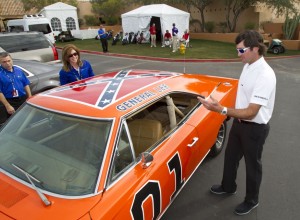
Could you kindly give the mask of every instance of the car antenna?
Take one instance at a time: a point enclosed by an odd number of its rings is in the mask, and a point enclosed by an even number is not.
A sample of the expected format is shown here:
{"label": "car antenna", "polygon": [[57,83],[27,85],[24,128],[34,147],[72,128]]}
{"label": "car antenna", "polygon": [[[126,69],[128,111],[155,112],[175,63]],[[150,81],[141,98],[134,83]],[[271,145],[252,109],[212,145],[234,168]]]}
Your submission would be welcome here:
{"label": "car antenna", "polygon": [[40,181],[21,168],[18,166],[14,164],[11,165],[13,166],[18,170],[24,174],[31,184],[32,186],[35,190],[45,205],[47,206],[51,205],[51,203],[42,192],[40,192],[38,188],[35,185],[32,180],[33,178],[33,180],[38,182],[38,183],[42,182]]}
{"label": "car antenna", "polygon": [[185,73],[185,51],[184,53],[184,58],[183,56],[184,61],[183,66],[183,73]]}

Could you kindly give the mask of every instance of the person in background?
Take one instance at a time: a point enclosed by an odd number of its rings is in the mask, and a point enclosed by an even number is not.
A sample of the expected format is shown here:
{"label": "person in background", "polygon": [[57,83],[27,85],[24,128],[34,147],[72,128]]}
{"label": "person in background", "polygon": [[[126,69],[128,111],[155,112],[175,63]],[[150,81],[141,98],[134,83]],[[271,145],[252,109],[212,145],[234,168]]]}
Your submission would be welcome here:
{"label": "person in background", "polygon": [[100,39],[102,47],[104,53],[107,53],[108,51],[108,43],[107,39],[108,35],[105,31],[105,27],[104,29],[103,25],[100,25],[100,27],[98,31],[98,35]]}
{"label": "person in background", "polygon": [[24,73],[21,69],[13,65],[13,61],[9,53],[5,52],[1,52],[0,55],[0,103],[0,125],[2,125],[11,115],[15,113],[18,108],[25,102],[27,98],[31,97],[30,82]]}
{"label": "person in background", "polygon": [[246,195],[244,201],[234,209],[237,215],[244,215],[248,213],[259,205],[259,191],[262,178],[262,156],[263,146],[268,135],[270,127],[269,122],[272,115],[274,106],[276,89],[276,77],[272,68],[268,65],[263,56],[266,50],[262,35],[252,29],[241,33],[237,36],[235,41],[238,54],[244,65],[239,81],[235,106],[234,108],[228,108],[220,104],[216,99],[211,96],[206,99],[198,97],[203,106],[209,110],[217,112],[225,116],[234,118],[230,132],[224,160],[223,178],[221,184],[213,185],[210,190],[213,194],[225,194],[230,195],[236,193],[237,186],[236,182],[237,170],[239,165],[239,161],[244,157],[246,166]]}
{"label": "person in background", "polygon": [[151,47],[156,47],[156,27],[154,22],[151,27],[150,25],[150,30],[149,28],[151,39]]}
{"label": "person in background", "polygon": [[166,33],[164,35],[164,41],[162,47],[168,46],[171,47],[171,43],[172,37],[170,33],[169,34],[169,30],[166,30]]}
{"label": "person in background", "polygon": [[189,47],[189,34],[188,30],[185,30],[181,40],[185,45],[187,47]]}
{"label": "person in background", "polygon": [[172,33],[173,43],[173,51],[171,52],[176,52],[178,49],[178,28],[177,30],[176,25],[177,24],[173,23]]}
{"label": "person in background", "polygon": [[62,85],[76,81],[94,76],[94,73],[92,68],[89,62],[85,60],[81,60],[80,57],[80,52],[78,48],[76,46],[72,44],[67,44],[62,50],[62,58],[63,66],[59,73],[60,83]]}

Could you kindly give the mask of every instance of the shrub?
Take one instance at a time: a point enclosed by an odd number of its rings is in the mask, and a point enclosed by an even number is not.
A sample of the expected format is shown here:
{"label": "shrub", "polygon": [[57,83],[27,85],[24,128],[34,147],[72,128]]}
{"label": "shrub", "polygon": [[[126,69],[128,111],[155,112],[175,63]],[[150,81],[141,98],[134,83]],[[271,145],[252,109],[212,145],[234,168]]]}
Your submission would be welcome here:
{"label": "shrub", "polygon": [[82,18],[78,18],[79,27],[82,27],[80,26],[84,25],[84,20]]}
{"label": "shrub", "polygon": [[222,33],[226,33],[227,29],[227,23],[225,22],[219,22],[218,25],[220,28]]}
{"label": "shrub", "polygon": [[205,30],[210,33],[212,33],[214,31],[215,27],[215,22],[213,21],[207,21],[209,22],[205,22]]}
{"label": "shrub", "polygon": [[99,20],[94,16],[90,15],[86,15],[84,16],[85,22],[85,24],[88,26],[98,26],[99,24]]}
{"label": "shrub", "polygon": [[247,24],[246,22],[244,26],[245,30],[254,30],[256,26],[256,24],[252,22],[247,22]]}
{"label": "shrub", "polygon": [[285,38],[286,39],[290,40],[293,39],[294,34],[300,21],[300,15],[297,14],[295,15],[291,18],[288,16],[288,12],[286,15],[285,21],[283,27],[283,31]]}

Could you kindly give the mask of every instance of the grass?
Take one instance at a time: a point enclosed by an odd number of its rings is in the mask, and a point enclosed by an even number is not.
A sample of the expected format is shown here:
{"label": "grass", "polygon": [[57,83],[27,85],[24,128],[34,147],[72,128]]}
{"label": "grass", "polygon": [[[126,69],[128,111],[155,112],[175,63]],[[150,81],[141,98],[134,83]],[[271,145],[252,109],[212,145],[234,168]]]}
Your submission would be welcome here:
{"label": "grass", "polygon": [[[192,47],[186,49],[186,52],[184,56],[178,52],[172,54],[172,48],[166,47],[162,48],[159,41],[156,48],[151,48],[149,44],[137,44],[121,45],[120,41],[115,45],[112,46],[112,40],[109,40],[109,44],[108,49],[110,53],[126,54],[142,56],[157,57],[176,59],[181,59],[185,57],[185,59],[233,59],[238,57],[236,52],[234,43],[228,43],[213,41],[195,39],[190,41],[190,44]],[[91,39],[84,40],[75,40],[75,41],[60,43],[62,42],[57,42],[55,46],[62,47],[67,44],[71,43],[77,46],[81,50],[88,50],[93,51],[102,52],[102,48],[99,40]],[[281,56],[300,55],[300,50],[286,50],[286,52],[279,55]],[[280,56],[271,53],[267,53],[265,57],[273,57]]]}

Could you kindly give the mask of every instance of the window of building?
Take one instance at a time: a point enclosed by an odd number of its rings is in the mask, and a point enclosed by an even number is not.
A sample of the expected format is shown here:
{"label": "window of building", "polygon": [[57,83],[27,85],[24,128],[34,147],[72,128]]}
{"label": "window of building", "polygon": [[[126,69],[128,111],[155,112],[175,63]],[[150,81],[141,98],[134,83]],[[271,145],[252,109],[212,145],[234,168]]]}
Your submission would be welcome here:
{"label": "window of building", "polygon": [[76,26],[75,21],[72,17],[68,17],[66,20],[67,31],[68,30],[76,30]]}
{"label": "window of building", "polygon": [[53,31],[62,31],[62,28],[60,19],[56,17],[55,17],[51,19],[51,24]]}

